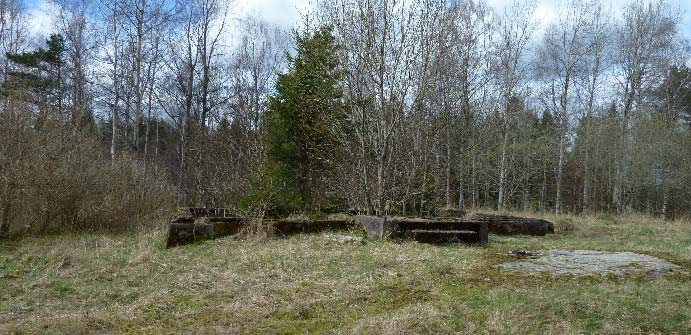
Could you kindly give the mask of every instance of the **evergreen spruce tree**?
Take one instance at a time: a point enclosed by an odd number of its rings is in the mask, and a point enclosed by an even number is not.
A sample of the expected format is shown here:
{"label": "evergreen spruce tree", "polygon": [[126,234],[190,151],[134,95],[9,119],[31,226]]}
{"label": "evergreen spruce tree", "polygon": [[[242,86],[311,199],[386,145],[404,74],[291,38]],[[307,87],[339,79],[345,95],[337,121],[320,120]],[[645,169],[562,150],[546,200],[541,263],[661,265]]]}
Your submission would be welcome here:
{"label": "evergreen spruce tree", "polygon": [[270,98],[266,121],[267,166],[275,194],[275,205],[279,211],[287,212],[296,210],[318,212],[325,204],[325,196],[335,163],[339,156],[343,121],[342,91],[339,86],[342,76],[337,56],[337,47],[330,27],[322,27],[313,33],[307,32],[301,35],[294,31],[296,46],[296,56],[287,54],[288,72],[278,76],[275,94]]}

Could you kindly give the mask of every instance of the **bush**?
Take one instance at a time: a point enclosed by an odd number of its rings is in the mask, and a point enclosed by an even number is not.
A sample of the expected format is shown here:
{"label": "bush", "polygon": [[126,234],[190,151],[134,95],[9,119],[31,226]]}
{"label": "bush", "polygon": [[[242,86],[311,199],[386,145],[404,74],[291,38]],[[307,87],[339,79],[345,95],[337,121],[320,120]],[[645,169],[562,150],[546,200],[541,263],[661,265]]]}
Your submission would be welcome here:
{"label": "bush", "polygon": [[100,149],[101,145],[91,133],[70,128],[58,121],[44,121],[37,127],[30,117],[3,112],[0,116],[0,235],[17,236],[31,234],[100,230],[120,230],[133,227],[143,219],[158,215],[165,204],[172,204],[172,192],[164,176],[147,171],[142,162],[124,156],[112,163]]}

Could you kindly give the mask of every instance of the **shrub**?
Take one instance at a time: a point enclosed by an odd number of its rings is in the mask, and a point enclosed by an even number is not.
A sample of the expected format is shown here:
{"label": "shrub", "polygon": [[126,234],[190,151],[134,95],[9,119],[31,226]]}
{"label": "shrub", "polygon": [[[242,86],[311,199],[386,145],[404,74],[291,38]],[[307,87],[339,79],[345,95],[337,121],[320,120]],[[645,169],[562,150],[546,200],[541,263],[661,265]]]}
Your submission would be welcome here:
{"label": "shrub", "polygon": [[91,133],[70,128],[59,121],[43,121],[38,128],[29,116],[3,112],[0,116],[0,236],[96,230],[120,230],[133,227],[144,219],[157,215],[166,204],[172,204],[171,190],[164,175],[147,171],[143,163],[125,156],[112,163],[100,149],[101,145]]}

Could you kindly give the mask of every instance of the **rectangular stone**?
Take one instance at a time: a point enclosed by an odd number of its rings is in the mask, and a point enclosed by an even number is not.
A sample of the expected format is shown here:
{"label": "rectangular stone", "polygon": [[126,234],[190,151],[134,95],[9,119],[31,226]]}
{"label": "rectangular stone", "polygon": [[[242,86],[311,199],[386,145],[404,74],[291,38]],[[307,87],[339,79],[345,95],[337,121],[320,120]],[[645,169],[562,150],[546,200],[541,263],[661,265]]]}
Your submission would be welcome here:
{"label": "rectangular stone", "polygon": [[189,244],[199,241],[213,239],[213,224],[175,223],[169,225],[168,235],[166,243],[166,248]]}
{"label": "rectangular stone", "polygon": [[481,243],[480,236],[476,231],[468,230],[413,230],[408,233],[413,239],[419,242],[436,244],[460,242],[469,243]]}
{"label": "rectangular stone", "polygon": [[516,217],[499,215],[479,214],[474,214],[473,219],[485,222],[487,222],[491,233],[502,235],[521,235],[543,236],[547,234],[554,233],[554,226],[551,222],[541,219]]}
{"label": "rectangular stone", "polygon": [[388,222],[386,217],[381,217],[362,215],[357,215],[353,217],[356,224],[362,227],[370,238],[378,239],[387,238],[395,234],[396,225]]}
{"label": "rectangular stone", "polygon": [[380,217],[360,215],[354,217],[356,223],[360,225],[367,233],[370,238],[376,238],[401,237],[414,230],[429,231],[472,231],[477,233],[476,243],[484,243],[488,242],[488,235],[489,231],[487,222],[466,220],[448,219],[439,219],[407,218],[399,217]]}
{"label": "rectangular stone", "polygon": [[346,230],[351,228],[355,225],[352,220],[275,220],[267,222],[275,229],[275,231],[282,235],[287,235],[301,233],[317,233],[332,230]]}

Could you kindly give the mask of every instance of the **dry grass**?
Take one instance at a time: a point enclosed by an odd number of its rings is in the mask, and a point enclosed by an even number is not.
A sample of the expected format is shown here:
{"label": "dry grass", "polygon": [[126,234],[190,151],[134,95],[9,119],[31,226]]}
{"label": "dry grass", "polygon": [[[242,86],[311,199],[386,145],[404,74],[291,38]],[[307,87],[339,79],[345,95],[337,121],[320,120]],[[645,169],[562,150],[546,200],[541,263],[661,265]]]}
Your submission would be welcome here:
{"label": "dry grass", "polygon": [[401,334],[436,333],[568,334],[591,333],[627,334],[636,333],[691,333],[691,287],[685,277],[643,278],[554,278],[550,276],[518,276],[501,272],[493,266],[507,259],[503,254],[515,249],[576,248],[642,252],[662,256],[691,270],[691,225],[684,223],[664,224],[637,217],[618,219],[614,222],[597,217],[545,216],[556,223],[557,234],[545,237],[493,237],[487,247],[455,245],[434,246],[402,241],[369,241],[365,243],[337,243],[322,235],[304,235],[285,238],[229,238],[164,251],[164,231],[108,236],[88,235],[35,238],[0,245],[0,333],[290,333]]}

